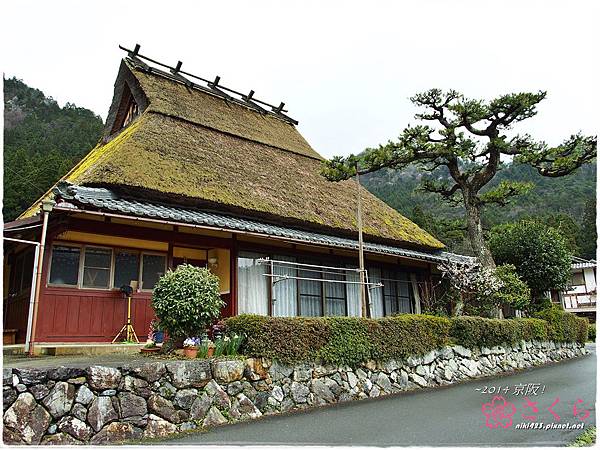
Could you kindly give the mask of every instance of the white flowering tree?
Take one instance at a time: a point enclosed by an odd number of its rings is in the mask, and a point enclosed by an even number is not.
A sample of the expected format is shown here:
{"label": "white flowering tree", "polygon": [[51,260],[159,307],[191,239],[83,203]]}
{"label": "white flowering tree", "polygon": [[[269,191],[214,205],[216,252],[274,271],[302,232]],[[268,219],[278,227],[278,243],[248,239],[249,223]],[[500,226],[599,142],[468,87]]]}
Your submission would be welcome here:
{"label": "white flowering tree", "polygon": [[443,278],[447,280],[457,295],[457,301],[453,308],[453,315],[462,315],[465,310],[465,306],[468,310],[480,313],[497,309],[494,315],[499,316],[499,305],[495,303],[496,295],[503,286],[502,281],[495,275],[495,269],[491,268],[483,267],[475,263],[464,264],[451,261],[447,261],[438,265]]}
{"label": "white flowering tree", "polygon": [[502,305],[508,305],[519,310],[527,310],[530,303],[531,295],[529,287],[517,274],[515,266],[511,265],[502,265],[495,268],[483,267],[477,264],[459,264],[455,262],[448,261],[439,265],[438,268],[442,274],[442,278],[447,280],[452,290],[456,295],[456,302],[453,308],[453,315],[462,315],[463,313],[481,315],[491,315],[502,318]]}

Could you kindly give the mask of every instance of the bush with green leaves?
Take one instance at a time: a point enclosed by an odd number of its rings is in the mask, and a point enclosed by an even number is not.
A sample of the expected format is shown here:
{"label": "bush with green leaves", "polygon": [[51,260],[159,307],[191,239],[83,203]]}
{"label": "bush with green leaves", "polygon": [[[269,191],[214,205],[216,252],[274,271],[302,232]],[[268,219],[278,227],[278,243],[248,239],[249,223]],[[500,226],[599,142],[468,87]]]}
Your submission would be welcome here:
{"label": "bush with green leaves", "polygon": [[588,329],[588,340],[593,341],[597,340],[596,339],[596,324],[589,324]]}
{"label": "bush with green leaves", "polygon": [[508,305],[515,309],[523,310],[527,308],[531,301],[531,292],[527,284],[519,276],[514,265],[510,264],[504,264],[496,267],[495,275],[499,280],[502,286],[492,296],[492,300],[495,305]]}
{"label": "bush with green leaves", "polygon": [[513,264],[521,279],[526,282],[532,293],[534,301],[531,305],[532,309],[538,310],[543,307],[539,301],[545,292],[554,289],[561,289],[567,286],[571,278],[571,253],[562,235],[556,230],[541,223],[529,220],[524,220],[519,222],[493,227],[490,237],[489,244],[496,264]]}
{"label": "bush with green leaves", "polygon": [[537,319],[489,319],[478,317],[462,316],[453,318],[451,322],[450,336],[455,343],[471,348],[480,347],[490,347],[502,345],[512,345],[522,340],[536,340],[540,341],[547,340],[548,336],[548,325],[545,321]]}
{"label": "bush with green leaves", "polygon": [[228,332],[242,333],[247,337],[240,351],[247,355],[265,357],[276,359],[285,363],[294,363],[319,359],[332,364],[354,366],[369,359],[384,360],[392,358],[405,358],[411,355],[422,354],[445,345],[448,341],[449,319],[435,316],[402,314],[379,319],[368,319],[352,317],[332,317],[312,318],[298,317],[284,318],[249,315],[243,315],[226,319],[226,323]]}
{"label": "bush with green leaves", "polygon": [[187,264],[182,264],[175,271],[170,270],[157,281],[152,296],[152,306],[160,322],[161,328],[167,331],[171,339],[178,340],[185,338],[204,335],[209,324],[219,317],[221,308],[225,305],[220,296],[219,281],[218,277],[205,268],[200,268]]}
{"label": "bush with green leaves", "polygon": [[[466,316],[448,318],[435,316],[404,314],[376,319],[345,317],[306,318],[302,317],[285,318],[249,315],[243,315],[226,319],[227,331],[243,334],[247,337],[240,350],[244,355],[270,358],[289,364],[317,360],[332,364],[355,366],[368,360],[384,361],[392,359],[405,359],[412,355],[421,355],[450,343],[459,344],[469,348],[490,347],[501,345],[513,345],[523,341],[546,341],[559,334],[553,328],[566,326],[563,322],[572,321],[571,314],[564,313],[552,323],[538,318],[508,319],[490,319]],[[581,342],[580,319],[576,318],[573,324],[578,331],[562,336],[561,342]]]}
{"label": "bush with green leaves", "polygon": [[329,341],[329,329],[323,319],[319,318],[295,317],[273,317],[254,315],[241,315],[225,319],[227,331],[231,333],[243,334],[246,338],[240,351],[246,355],[264,357],[278,360],[287,363],[291,363],[316,359],[318,351]]}
{"label": "bush with green leaves", "polygon": [[562,308],[557,305],[552,305],[551,307],[535,313],[534,317],[545,320],[549,324],[548,333],[549,339],[556,342],[578,342],[582,344],[586,342],[588,338],[588,319],[579,317],[569,312],[565,312]]}
{"label": "bush with green leaves", "polygon": [[400,314],[398,315],[369,320],[369,338],[372,344],[371,357],[376,360],[403,359],[413,355],[422,355],[434,349],[441,348],[449,343],[449,331],[451,322],[447,317],[413,314]]}

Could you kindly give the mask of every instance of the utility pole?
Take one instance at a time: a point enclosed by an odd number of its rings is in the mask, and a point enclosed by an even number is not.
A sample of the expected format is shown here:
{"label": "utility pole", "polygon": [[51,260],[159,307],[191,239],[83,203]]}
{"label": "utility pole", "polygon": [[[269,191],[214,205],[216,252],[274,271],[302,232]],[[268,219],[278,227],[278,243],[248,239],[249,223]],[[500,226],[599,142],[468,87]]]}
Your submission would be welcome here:
{"label": "utility pole", "polygon": [[365,276],[364,257],[363,244],[362,221],[362,211],[361,188],[360,184],[358,162],[356,164],[356,175],[357,197],[357,225],[359,237],[359,271],[361,307],[361,317],[368,317],[365,286]]}
{"label": "utility pole", "polygon": [[38,256],[37,274],[35,274],[36,278],[35,292],[33,308],[33,316],[31,322],[31,333],[27,352],[28,356],[34,356],[35,352],[34,348],[36,337],[36,331],[38,315],[38,311],[41,283],[42,285],[42,274],[47,232],[49,215],[52,210],[55,202],[47,199],[42,201],[41,208],[41,213],[43,216],[43,221]]}

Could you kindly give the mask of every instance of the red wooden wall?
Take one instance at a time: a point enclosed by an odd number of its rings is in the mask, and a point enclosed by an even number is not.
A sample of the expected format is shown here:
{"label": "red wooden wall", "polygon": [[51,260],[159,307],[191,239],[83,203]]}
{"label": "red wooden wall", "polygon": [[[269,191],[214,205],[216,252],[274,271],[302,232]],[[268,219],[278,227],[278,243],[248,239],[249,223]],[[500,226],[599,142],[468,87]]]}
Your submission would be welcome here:
{"label": "red wooden wall", "polygon": [[[44,289],[40,297],[38,309],[38,320],[36,338],[36,342],[111,342],[116,334],[126,322],[127,316],[127,300],[122,298],[120,291],[112,291],[66,288],[54,288],[49,287]],[[150,322],[154,317],[154,313],[150,305],[151,297],[150,293],[137,293],[132,296],[132,323],[140,341],[145,342],[148,334]],[[125,340],[123,336],[119,341]]]}

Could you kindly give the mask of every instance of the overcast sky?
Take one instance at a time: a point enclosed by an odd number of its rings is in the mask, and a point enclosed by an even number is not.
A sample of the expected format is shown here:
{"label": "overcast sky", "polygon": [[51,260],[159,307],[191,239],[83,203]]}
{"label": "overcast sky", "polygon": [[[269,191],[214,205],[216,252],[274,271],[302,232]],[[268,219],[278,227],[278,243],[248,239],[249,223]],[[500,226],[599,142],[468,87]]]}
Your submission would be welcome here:
{"label": "overcast sky", "polygon": [[574,132],[597,133],[598,121],[598,1],[488,1],[434,0],[352,3],[348,1],[159,1],[110,0],[94,1],[23,1],[1,2],[1,50],[0,67],[6,76],[16,76],[63,104],[68,101],[93,110],[105,120],[121,56],[118,44],[131,47],[140,42],[141,53],[174,65],[180,59],[185,70],[210,78],[219,74],[223,84],[243,91],[256,90],[256,97],[275,103],[283,100],[306,138],[325,157],[356,152],[394,138],[413,118],[415,111],[407,97],[432,87],[454,88],[471,97],[490,98],[507,92],[547,90],[549,95],[525,130],[553,145]]}

